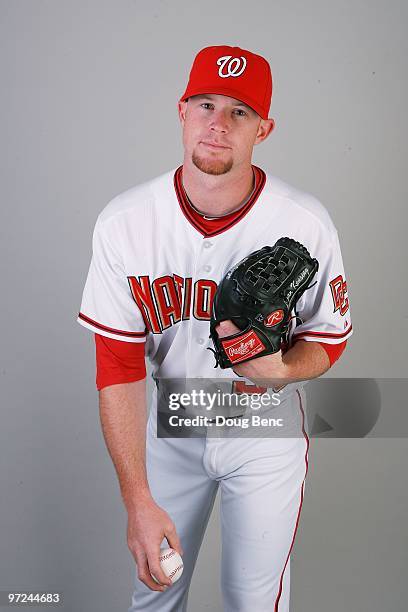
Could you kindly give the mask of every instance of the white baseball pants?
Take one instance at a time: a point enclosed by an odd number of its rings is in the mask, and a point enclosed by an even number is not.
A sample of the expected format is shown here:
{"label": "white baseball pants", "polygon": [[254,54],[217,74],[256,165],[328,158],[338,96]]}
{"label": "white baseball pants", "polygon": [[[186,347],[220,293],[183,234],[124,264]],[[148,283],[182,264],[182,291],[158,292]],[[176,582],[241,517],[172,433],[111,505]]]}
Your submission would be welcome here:
{"label": "white baseball pants", "polygon": [[[155,502],[167,512],[175,524],[183,549],[184,570],[181,578],[164,592],[152,592],[138,578],[136,572],[135,587],[129,612],[186,612],[189,586],[200,547],[218,489],[220,494],[222,552],[221,565],[221,584],[224,612],[289,612],[290,576],[290,557],[298,525],[303,499],[308,460],[308,445],[304,391],[296,391],[290,399],[298,419],[299,436],[291,438],[156,438],[155,411],[150,414],[147,430],[146,463],[149,483]],[[168,546],[164,539],[162,546]]]}

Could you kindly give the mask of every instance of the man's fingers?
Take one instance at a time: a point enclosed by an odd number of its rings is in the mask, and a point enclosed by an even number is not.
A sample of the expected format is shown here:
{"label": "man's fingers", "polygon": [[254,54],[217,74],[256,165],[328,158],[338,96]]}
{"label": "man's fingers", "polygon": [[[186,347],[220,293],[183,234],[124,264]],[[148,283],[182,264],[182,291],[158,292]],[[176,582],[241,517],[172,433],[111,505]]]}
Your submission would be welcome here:
{"label": "man's fingers", "polygon": [[146,556],[139,553],[136,557],[137,568],[137,572],[139,580],[145,584],[148,588],[154,591],[163,591],[168,587],[155,581],[152,576],[149,568],[148,561]]}
{"label": "man's fingers", "polygon": [[169,547],[173,549],[181,555],[179,556],[183,556],[184,553],[178,536],[175,530],[174,531],[167,533],[166,534],[166,538],[168,542]]}
{"label": "man's fingers", "polygon": [[230,320],[225,320],[227,321],[223,321],[215,328],[219,338],[232,335],[240,331],[242,331]]}
{"label": "man's fingers", "polygon": [[171,580],[166,576],[161,567],[159,558],[160,556],[160,547],[151,551],[147,551],[147,561],[149,568],[150,572],[161,585],[171,586],[172,584]]}

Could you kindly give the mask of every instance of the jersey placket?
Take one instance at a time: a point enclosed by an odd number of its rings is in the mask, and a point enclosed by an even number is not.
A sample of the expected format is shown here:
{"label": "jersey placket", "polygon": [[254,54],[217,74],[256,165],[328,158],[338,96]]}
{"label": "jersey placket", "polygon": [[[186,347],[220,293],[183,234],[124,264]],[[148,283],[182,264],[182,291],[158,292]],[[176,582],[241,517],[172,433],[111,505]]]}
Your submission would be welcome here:
{"label": "jersey placket", "polygon": [[[199,314],[194,312],[194,302],[191,307],[187,349],[186,378],[201,378],[205,373],[205,369],[204,363],[208,357],[202,353],[210,346],[209,333],[209,320],[198,319]],[[216,238],[201,238],[201,244],[196,254],[194,269],[194,276],[192,282],[194,288],[199,281],[217,281],[214,277],[214,268],[213,255]],[[207,292],[207,307],[209,308],[210,295]]]}

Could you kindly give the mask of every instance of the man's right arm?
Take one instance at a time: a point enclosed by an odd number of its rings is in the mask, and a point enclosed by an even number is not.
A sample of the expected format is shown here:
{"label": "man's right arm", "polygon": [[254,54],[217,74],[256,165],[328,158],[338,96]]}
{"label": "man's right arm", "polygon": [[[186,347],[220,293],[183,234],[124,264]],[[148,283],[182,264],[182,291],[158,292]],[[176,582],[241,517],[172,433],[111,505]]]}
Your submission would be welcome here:
{"label": "man's right arm", "polygon": [[[171,581],[162,572],[159,562],[159,550],[163,538],[167,539],[169,546],[182,553],[175,527],[168,514],[155,503],[149,488],[146,471],[146,430],[147,418],[146,395],[146,379],[134,382],[110,385],[100,390],[99,395],[100,418],[105,441],[116,470],[122,496],[128,515],[127,543],[137,563],[139,579],[153,590],[165,590],[164,585],[171,585]],[[151,573],[157,578],[160,584],[152,580]]]}
{"label": "man's right arm", "polygon": [[102,388],[99,393],[99,405],[101,424],[106,444],[117,473],[121,492],[124,503],[128,511],[134,509],[140,502],[151,498],[146,474],[145,453],[147,413],[146,406],[146,378],[135,382],[120,384],[115,384]]}

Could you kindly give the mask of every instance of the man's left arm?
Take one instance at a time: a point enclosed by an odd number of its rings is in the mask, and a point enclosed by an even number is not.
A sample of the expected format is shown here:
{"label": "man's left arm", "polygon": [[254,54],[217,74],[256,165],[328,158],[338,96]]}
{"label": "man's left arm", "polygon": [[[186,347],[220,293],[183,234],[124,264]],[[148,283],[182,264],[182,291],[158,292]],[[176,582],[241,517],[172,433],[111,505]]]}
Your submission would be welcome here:
{"label": "man's left arm", "polygon": [[[235,365],[233,369],[235,373],[252,381],[271,381],[284,384],[298,380],[306,380],[318,377],[327,371],[330,367],[330,360],[326,351],[318,342],[299,340],[288,350],[282,355],[282,351],[250,360],[244,363]],[[222,321],[216,330],[220,337],[228,336],[238,332],[239,328],[230,321]]]}
{"label": "man's left arm", "polygon": [[[352,330],[348,292],[338,235],[334,227],[330,224],[310,250],[320,263],[316,278],[316,282],[305,292],[296,305],[296,327],[290,331],[289,350],[251,359],[234,366],[233,370],[239,375],[254,381],[280,380],[282,384],[319,377],[326,372],[341,354],[348,338],[352,335]],[[239,332],[239,328],[230,321],[224,321],[215,329],[220,337],[228,336]]]}

